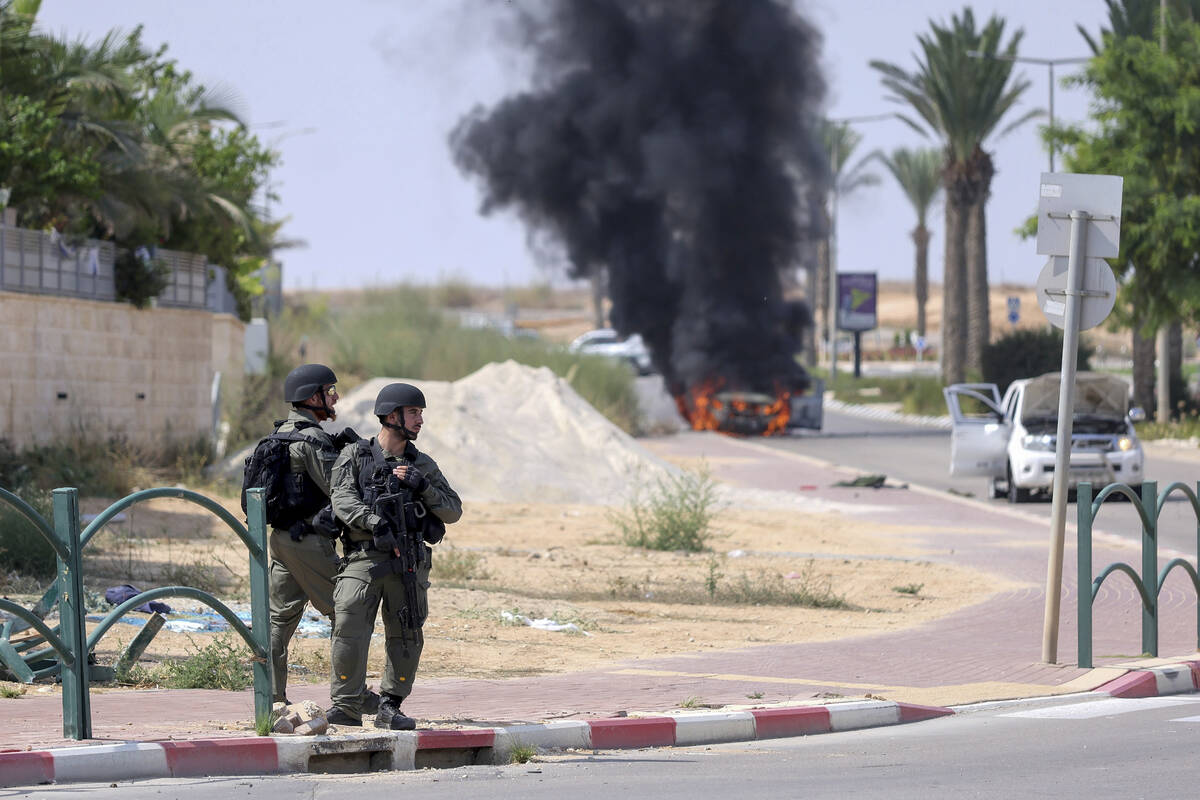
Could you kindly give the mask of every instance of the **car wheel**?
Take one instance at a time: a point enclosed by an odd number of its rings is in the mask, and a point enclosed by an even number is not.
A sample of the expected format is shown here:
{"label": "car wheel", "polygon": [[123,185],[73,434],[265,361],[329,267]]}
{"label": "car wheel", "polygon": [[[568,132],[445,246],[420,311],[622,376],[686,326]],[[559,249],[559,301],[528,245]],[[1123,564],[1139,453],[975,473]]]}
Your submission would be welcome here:
{"label": "car wheel", "polygon": [[992,499],[1002,499],[1007,497],[1007,484],[1003,481],[994,477],[989,479],[989,494]]}
{"label": "car wheel", "polygon": [[1006,470],[1007,486],[1007,495],[1009,502],[1014,504],[1019,503],[1028,502],[1030,495],[1030,490],[1017,487],[1013,475],[1011,461],[1007,466]]}

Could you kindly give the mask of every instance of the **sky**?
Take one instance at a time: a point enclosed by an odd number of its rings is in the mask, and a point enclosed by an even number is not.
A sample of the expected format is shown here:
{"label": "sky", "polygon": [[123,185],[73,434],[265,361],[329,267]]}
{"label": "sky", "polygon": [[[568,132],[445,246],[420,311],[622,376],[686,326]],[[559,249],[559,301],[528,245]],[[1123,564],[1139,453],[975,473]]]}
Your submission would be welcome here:
{"label": "sky", "polygon": [[[146,44],[168,44],[170,53],[203,84],[235,90],[243,117],[260,138],[283,154],[269,181],[280,202],[270,204],[271,216],[288,218],[282,234],[305,245],[281,252],[285,289],[346,288],[455,279],[495,286],[565,281],[530,255],[523,227],[510,212],[479,215],[480,190],[453,165],[446,137],[457,121],[475,105],[489,106],[528,86],[528,55],[515,51],[496,35],[496,18],[506,12],[502,0],[214,0],[179,2],[154,0],[43,0],[37,21],[46,32],[94,41],[111,29],[143,25]],[[966,7],[950,0],[795,0],[795,6],[824,36],[822,64],[828,88],[826,115],[836,119],[902,111],[904,106],[890,101],[870,60],[879,59],[913,69],[918,35]],[[1033,286],[1046,259],[1012,232],[1036,207],[1040,174],[1050,166],[1035,121],[985,143],[997,167],[987,214],[990,281]],[[912,280],[914,213],[886,169],[876,166],[882,183],[841,197],[838,209],[837,252],[840,272],[876,272],[881,280]],[[993,13],[1007,19],[1006,37],[1023,28],[1020,56],[1042,59],[1084,57],[1090,53],[1075,24],[1095,33],[1107,20],[1104,0],[1009,0],[971,4],[979,27]],[[859,153],[932,144],[899,120],[890,118],[856,125],[863,138]],[[1032,83],[1012,116],[1049,105],[1048,67],[1019,63],[1016,71]],[[1055,121],[1084,122],[1090,102],[1086,91],[1054,87]],[[942,272],[942,207],[932,211],[931,280],[940,281]],[[1055,71],[1059,77],[1079,67],[1060,64]]]}

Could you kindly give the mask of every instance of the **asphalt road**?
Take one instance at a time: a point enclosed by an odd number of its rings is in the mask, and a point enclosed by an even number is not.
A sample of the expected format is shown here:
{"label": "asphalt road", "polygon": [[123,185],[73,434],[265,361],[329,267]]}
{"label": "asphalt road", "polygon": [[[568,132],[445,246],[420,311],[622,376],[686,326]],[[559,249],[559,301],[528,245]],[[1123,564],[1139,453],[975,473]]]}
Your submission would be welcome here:
{"label": "asphalt road", "polygon": [[1200,696],[1189,695],[1118,700],[1094,695],[978,706],[967,712],[915,724],[794,738],[687,748],[605,752],[583,751],[544,756],[525,764],[365,774],[159,780],[114,784],[76,784],[13,791],[32,800],[86,796],[132,800],[258,798],[334,798],[372,794],[379,797],[414,793],[431,800],[504,800],[646,798],[689,800],[706,797],[809,798],[886,797],[895,800],[954,798],[1186,797],[1195,795],[1194,753],[1200,746]]}
{"label": "asphalt road", "polygon": [[[947,429],[924,427],[826,410],[821,432],[799,431],[790,436],[763,439],[766,444],[817,458],[865,473],[886,474],[890,483],[912,483],[976,498],[988,503],[1008,505],[1007,500],[988,498],[986,479],[979,477],[954,477],[949,474],[950,433]],[[1195,556],[1197,552],[1197,521],[1190,504],[1176,492],[1168,502],[1159,520],[1160,552]],[[1193,487],[1200,476],[1200,454],[1191,457],[1151,446],[1146,453],[1145,476],[1158,481],[1160,490],[1173,481],[1189,482]],[[1096,529],[1140,542],[1140,522],[1131,504],[1119,501],[1105,504],[1096,519]],[[1016,510],[1045,519],[1049,527],[1052,503],[1046,499],[1015,505]],[[1068,508],[1068,523],[1074,523],[1077,508],[1073,502]]]}

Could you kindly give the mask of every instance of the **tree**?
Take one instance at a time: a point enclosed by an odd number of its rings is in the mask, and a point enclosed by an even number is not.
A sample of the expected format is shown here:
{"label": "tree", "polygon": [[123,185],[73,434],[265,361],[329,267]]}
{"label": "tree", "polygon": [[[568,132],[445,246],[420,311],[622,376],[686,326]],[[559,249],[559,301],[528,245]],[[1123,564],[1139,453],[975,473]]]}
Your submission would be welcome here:
{"label": "tree", "polygon": [[17,210],[19,223],[31,228],[53,228],[69,236],[112,239],[120,247],[163,246],[201,253],[231,271],[230,286],[246,319],[256,282],[249,276],[275,245],[280,223],[267,223],[253,201],[279,157],[244,130],[231,95],[206,89],[166,55],[166,46],[152,50],[143,45],[140,28],[127,33],[114,29],[95,42],[71,41],[42,34],[34,28],[37,1],[0,2],[0,184],[12,190],[9,204]]}
{"label": "tree", "polygon": [[943,157],[937,149],[916,149],[898,148],[890,154],[876,153],[878,157],[895,178],[916,213],[917,223],[911,234],[915,247],[914,285],[917,310],[917,334],[923,338],[926,334],[926,303],[928,299],[928,247],[931,235],[926,224],[929,210],[941,188]]}
{"label": "tree", "polygon": [[[880,181],[877,175],[869,171],[870,155],[860,159],[852,168],[846,166],[861,143],[863,135],[852,129],[849,124],[824,120],[821,127],[822,142],[832,174],[831,180],[836,183],[838,197],[845,196],[863,187],[877,185]],[[817,246],[818,273],[813,290],[816,302],[814,306],[823,319],[823,330],[829,330],[829,301],[832,264],[830,246],[834,233],[833,228],[836,209],[828,206],[823,208],[826,236]]]}
{"label": "tree", "polygon": [[[969,367],[978,370],[989,334],[985,209],[995,168],[990,155],[982,148],[985,142],[999,127],[1030,83],[1023,78],[1012,78],[1012,62],[994,56],[1015,57],[1023,33],[1020,29],[1003,45],[1005,21],[995,15],[977,32],[973,12],[968,8],[952,17],[948,26],[931,22],[931,32],[917,37],[920,48],[915,72],[886,62],[872,61],[870,65],[881,73],[884,86],[892,93],[890,99],[910,106],[918,118],[902,117],[914,130],[940,138],[944,150],[945,228],[944,300],[942,329],[943,373],[946,382],[962,382]],[[1043,112],[1034,109],[1000,130],[1000,136]]]}
{"label": "tree", "polygon": [[[1099,38],[1094,38],[1081,26],[1076,26],[1094,54],[1100,53],[1107,42],[1133,37],[1162,42],[1158,34],[1164,3],[1160,0],[1105,0],[1110,28],[1101,28]],[[1134,400],[1137,404],[1148,409],[1156,407],[1155,398],[1156,340],[1152,329],[1135,306],[1129,314],[1118,314],[1113,322],[1129,325],[1132,333],[1133,381]],[[1177,321],[1169,324],[1168,338],[1171,343],[1165,362],[1169,365],[1169,394],[1176,401],[1168,404],[1175,408],[1185,392],[1185,386],[1182,374],[1182,348],[1174,343],[1182,341],[1181,324]],[[1168,0],[1165,4],[1174,14],[1194,22],[1200,14],[1200,0]]]}
{"label": "tree", "polygon": [[1088,86],[1094,94],[1091,128],[1069,127],[1052,132],[1066,147],[1068,168],[1074,171],[1116,174],[1124,176],[1121,251],[1113,267],[1122,280],[1122,306],[1133,313],[1125,320],[1150,331],[1175,322],[1200,322],[1200,165],[1193,156],[1200,146],[1200,25],[1185,21],[1171,23],[1166,30],[1166,50],[1158,42],[1137,36],[1105,37],[1105,45],[1075,82]]}

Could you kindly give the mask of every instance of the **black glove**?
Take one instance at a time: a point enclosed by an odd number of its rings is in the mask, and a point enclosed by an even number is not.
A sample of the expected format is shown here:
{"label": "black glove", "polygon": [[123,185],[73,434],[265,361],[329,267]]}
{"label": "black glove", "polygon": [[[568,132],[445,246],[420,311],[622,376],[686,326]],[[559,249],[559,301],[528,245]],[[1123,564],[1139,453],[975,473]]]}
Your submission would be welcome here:
{"label": "black glove", "polygon": [[394,527],[390,521],[386,519],[381,519],[374,527],[372,534],[373,543],[377,550],[392,553],[399,545],[399,541]]}
{"label": "black glove", "polygon": [[336,539],[340,534],[340,530],[333,514],[331,506],[327,505],[318,512],[312,519],[311,524],[314,531],[321,536],[331,539]]}
{"label": "black glove", "polygon": [[402,485],[418,494],[422,493],[430,487],[430,482],[427,476],[414,466],[409,466],[405,476],[401,481]]}
{"label": "black glove", "polygon": [[351,427],[347,427],[332,437],[334,443],[339,449],[345,447],[346,445],[356,443],[362,439]]}

